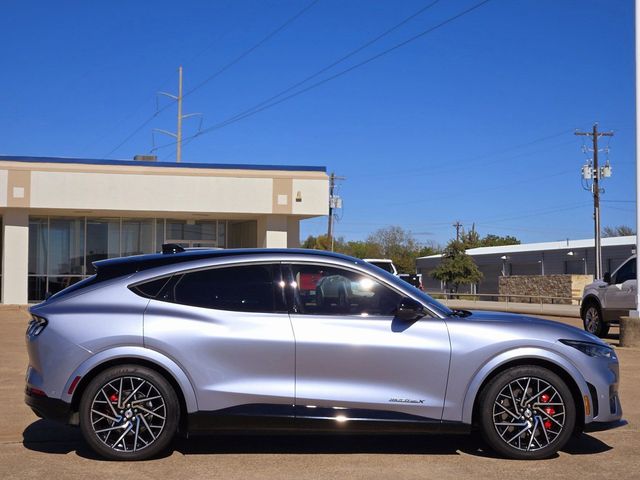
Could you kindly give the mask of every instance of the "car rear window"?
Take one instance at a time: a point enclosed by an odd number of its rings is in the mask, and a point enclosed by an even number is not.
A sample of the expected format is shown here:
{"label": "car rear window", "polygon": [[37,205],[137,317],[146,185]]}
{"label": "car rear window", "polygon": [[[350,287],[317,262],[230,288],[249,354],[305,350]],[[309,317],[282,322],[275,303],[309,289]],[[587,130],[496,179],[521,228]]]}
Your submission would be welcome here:
{"label": "car rear window", "polygon": [[169,281],[172,277],[164,277],[162,278],[156,279],[130,287],[133,292],[145,298],[156,298],[162,289]]}
{"label": "car rear window", "polygon": [[227,310],[243,312],[259,312],[270,313],[282,310],[282,301],[277,302],[274,281],[274,265],[249,265],[215,268],[176,274],[164,285],[155,284],[143,287],[152,294],[155,290],[157,300],[186,305],[221,310]]}

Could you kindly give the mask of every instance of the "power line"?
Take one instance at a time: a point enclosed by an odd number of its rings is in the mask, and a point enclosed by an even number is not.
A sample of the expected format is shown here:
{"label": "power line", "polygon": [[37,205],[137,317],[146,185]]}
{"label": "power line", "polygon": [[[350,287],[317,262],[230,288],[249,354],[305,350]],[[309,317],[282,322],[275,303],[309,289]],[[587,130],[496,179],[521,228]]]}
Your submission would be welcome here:
{"label": "power line", "polygon": [[556,148],[575,143],[572,139],[571,140],[556,144],[540,149],[534,151],[524,152],[516,155],[512,155],[505,159],[499,158],[489,161],[480,162],[485,158],[496,156],[490,153],[475,157],[455,161],[455,166],[449,166],[441,168],[435,168],[428,169],[422,168],[402,171],[398,173],[397,169],[393,172],[388,172],[385,174],[359,175],[357,179],[364,178],[386,178],[400,176],[405,176],[409,173],[412,177],[431,176],[438,174],[453,172],[458,172],[461,165],[470,165],[480,163],[485,166],[530,156],[556,149]]}
{"label": "power line", "polygon": [[281,25],[271,32],[256,44],[228,63],[184,94],[185,97],[190,95],[201,88],[209,82],[216,78],[220,75],[267,42],[294,22],[301,16],[317,4],[320,0],[313,0],[305,7],[287,20]]}
{"label": "power line", "polygon": [[[461,163],[475,163],[475,161],[499,155],[523,148],[555,138],[574,132],[570,128],[553,134],[543,136],[527,142],[498,150],[487,152],[483,154],[467,158],[459,161]],[[398,175],[397,169],[393,171],[382,172],[370,174],[359,175],[358,178],[388,177],[390,175]],[[417,169],[406,170],[401,174],[412,173],[417,173],[424,172],[426,168],[419,168]],[[550,148],[555,148],[566,144],[573,143],[573,142],[565,142],[553,146]],[[528,153],[526,154],[522,154],[519,156],[529,155]],[[514,159],[518,157],[510,157]]]}
{"label": "power line", "polygon": [[[245,110],[228,118],[222,123],[227,123],[240,118],[272,101],[277,99],[324,73],[339,64],[350,58],[380,40],[437,4],[441,0],[435,0],[425,5],[398,23],[389,28],[383,32],[324,67],[314,73],[295,83],[275,94]],[[195,139],[199,134],[185,139],[185,144]],[[160,149],[174,145],[173,143],[168,143],[156,148]],[[169,153],[164,159],[170,158],[174,153]],[[195,89],[187,93],[192,93]]]}
{"label": "power line", "polygon": [[418,10],[398,23],[389,28],[380,34],[339,58],[321,69],[266,99],[246,110],[230,118],[230,120],[239,117],[268,103],[280,97],[315,78],[348,59],[375,43],[399,28],[429,9],[436,5],[441,0],[435,0],[422,7]]}
{"label": "power line", "polygon": [[[291,17],[278,27],[265,36],[257,43],[242,53],[195,87],[186,92],[183,97],[187,96],[200,88],[210,81],[216,78],[270,40],[279,33],[285,29],[312,7],[320,1],[318,0],[312,0],[308,5]],[[147,119],[121,142],[108,153],[104,157],[108,157],[118,150],[159,115],[161,113],[171,106],[174,102],[172,101],[156,111],[152,116]],[[178,142],[174,142],[170,145],[173,145]]]}
{"label": "power line", "polygon": [[[222,128],[254,115],[298,96],[345,75],[382,57],[427,35],[468,14],[486,4],[492,0],[484,0],[448,18],[434,26],[427,29],[389,48],[358,63],[295,92],[285,96],[276,101],[269,103],[258,108],[254,107],[248,109],[210,127],[206,128],[194,135],[184,140],[190,141],[200,136]],[[168,144],[164,146],[169,146],[173,144]]]}

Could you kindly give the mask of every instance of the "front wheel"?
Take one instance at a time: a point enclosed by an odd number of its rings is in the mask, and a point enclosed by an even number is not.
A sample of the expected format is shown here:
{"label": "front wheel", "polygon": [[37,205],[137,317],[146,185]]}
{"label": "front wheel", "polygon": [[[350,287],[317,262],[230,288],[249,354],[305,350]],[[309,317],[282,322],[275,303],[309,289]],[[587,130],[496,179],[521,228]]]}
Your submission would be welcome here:
{"label": "front wheel", "polygon": [[576,410],[571,393],[564,381],[554,373],[544,368],[536,366],[520,366],[511,368],[497,375],[482,391],[479,410],[481,429],[484,439],[496,452],[513,459],[540,459],[550,457],[565,445],[573,432],[576,420]]}
{"label": "front wheel", "polygon": [[597,303],[591,300],[583,311],[583,322],[585,331],[586,331],[601,338],[607,337],[610,325],[604,321],[601,309]]}
{"label": "front wheel", "polygon": [[83,394],[80,404],[80,425],[83,436],[94,451],[104,457],[116,460],[143,460],[157,455],[168,447],[177,430],[179,415],[179,405],[176,393],[164,377],[157,372],[148,368],[136,365],[125,365],[110,368],[99,374],[89,384]]}

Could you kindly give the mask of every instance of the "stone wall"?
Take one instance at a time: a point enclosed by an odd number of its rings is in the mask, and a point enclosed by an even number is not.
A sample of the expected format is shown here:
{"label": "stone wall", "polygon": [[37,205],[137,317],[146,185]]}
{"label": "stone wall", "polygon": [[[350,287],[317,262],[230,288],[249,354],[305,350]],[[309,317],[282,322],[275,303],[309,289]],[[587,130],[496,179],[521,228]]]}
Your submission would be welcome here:
{"label": "stone wall", "polygon": [[[571,301],[568,297],[581,297],[585,285],[593,282],[593,275],[517,275],[515,276],[503,276],[499,277],[498,293],[503,296],[509,294],[509,301],[515,302],[534,303],[540,303],[540,296],[549,297],[565,297],[563,298],[545,298],[541,300],[545,303],[570,304],[576,305],[580,302],[576,299]],[[507,300],[504,297],[500,300]]]}

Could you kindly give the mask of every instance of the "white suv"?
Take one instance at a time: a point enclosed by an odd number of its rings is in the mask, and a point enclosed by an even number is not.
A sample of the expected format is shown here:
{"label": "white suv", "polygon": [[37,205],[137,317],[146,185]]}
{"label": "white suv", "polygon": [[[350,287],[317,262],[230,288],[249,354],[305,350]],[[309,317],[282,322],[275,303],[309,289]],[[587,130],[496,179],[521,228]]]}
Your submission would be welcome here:
{"label": "white suv", "polygon": [[398,272],[396,268],[391,259],[363,259],[363,260],[380,268],[394,275],[398,276]]}
{"label": "white suv", "polygon": [[636,256],[634,255],[622,264],[613,274],[605,273],[603,280],[598,280],[586,286],[583,293],[581,311],[581,316],[583,320],[585,330],[600,337],[606,336],[612,323],[618,323],[621,316],[627,315],[629,311],[636,308],[636,292],[637,288],[636,271]]}

